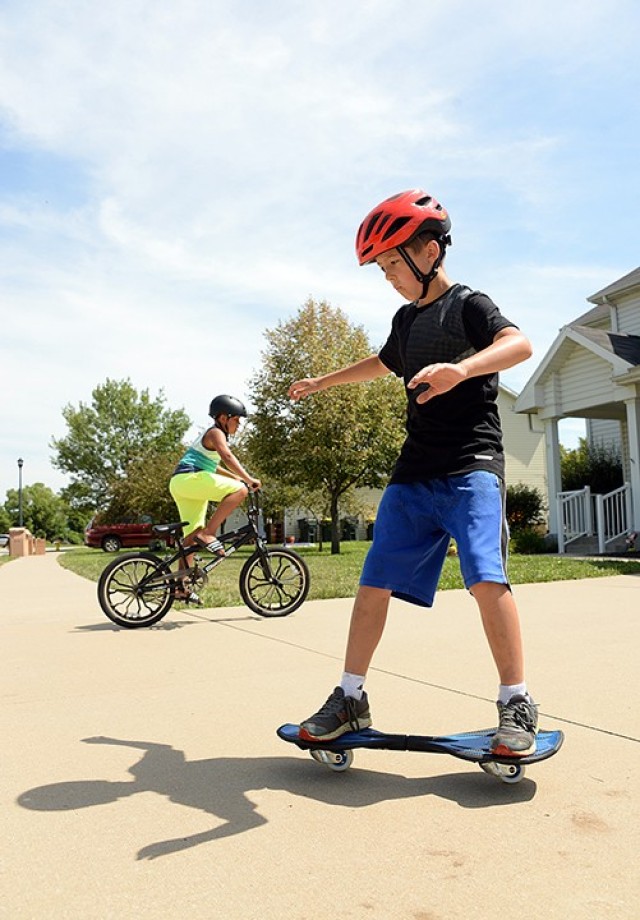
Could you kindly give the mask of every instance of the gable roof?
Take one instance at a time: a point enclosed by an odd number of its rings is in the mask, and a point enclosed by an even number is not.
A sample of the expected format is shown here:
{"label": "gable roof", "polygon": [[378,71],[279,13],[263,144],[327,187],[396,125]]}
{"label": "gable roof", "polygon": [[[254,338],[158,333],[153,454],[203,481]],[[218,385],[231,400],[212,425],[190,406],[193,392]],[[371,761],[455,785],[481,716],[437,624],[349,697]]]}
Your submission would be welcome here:
{"label": "gable roof", "polygon": [[540,385],[550,373],[557,371],[563,365],[568,346],[577,345],[610,364],[612,376],[621,376],[636,367],[640,367],[640,336],[616,333],[597,328],[572,324],[561,329],[559,334],[517,399],[515,408],[517,412],[529,412],[542,407],[541,401]]}
{"label": "gable roof", "polygon": [[587,298],[588,302],[596,304],[606,304],[608,299],[613,297],[635,287],[640,287],[640,266],[613,283]]}
{"label": "gable roof", "polygon": [[575,326],[582,325],[587,326],[609,319],[610,315],[610,308],[608,303],[602,303],[592,308],[588,311],[580,316],[575,320],[567,325]]}
{"label": "gable roof", "polygon": [[640,336],[610,332],[605,330],[582,326],[583,327],[574,327],[586,338],[605,350],[627,362],[631,366],[640,366]]}

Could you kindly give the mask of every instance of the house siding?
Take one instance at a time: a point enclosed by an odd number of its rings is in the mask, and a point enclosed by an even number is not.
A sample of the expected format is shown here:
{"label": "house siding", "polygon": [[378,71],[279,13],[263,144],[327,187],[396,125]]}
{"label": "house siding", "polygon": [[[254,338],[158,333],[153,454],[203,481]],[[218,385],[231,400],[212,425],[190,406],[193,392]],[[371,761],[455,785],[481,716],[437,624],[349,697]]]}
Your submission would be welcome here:
{"label": "house siding", "polygon": [[590,444],[602,444],[606,446],[613,446],[620,451],[622,442],[621,429],[621,421],[613,419],[586,419],[586,435],[587,439]]}
{"label": "house siding", "polygon": [[541,424],[536,416],[516,414],[515,407],[516,394],[510,394],[501,389],[498,402],[502,423],[505,452],[505,480],[508,487],[521,483],[533,488],[537,488],[543,496],[546,504],[548,497],[544,432]]}
{"label": "house siding", "polygon": [[557,389],[560,384],[561,409],[563,415],[570,415],[575,411],[579,416],[584,405],[596,405],[608,403],[614,399],[614,385],[611,379],[611,368],[606,362],[597,358],[589,352],[576,346],[565,362],[560,383],[557,378],[551,377],[544,383],[544,403],[557,404]]}
{"label": "house siding", "polygon": [[618,332],[633,335],[640,335],[640,299],[637,294],[621,298],[617,305],[618,327]]}

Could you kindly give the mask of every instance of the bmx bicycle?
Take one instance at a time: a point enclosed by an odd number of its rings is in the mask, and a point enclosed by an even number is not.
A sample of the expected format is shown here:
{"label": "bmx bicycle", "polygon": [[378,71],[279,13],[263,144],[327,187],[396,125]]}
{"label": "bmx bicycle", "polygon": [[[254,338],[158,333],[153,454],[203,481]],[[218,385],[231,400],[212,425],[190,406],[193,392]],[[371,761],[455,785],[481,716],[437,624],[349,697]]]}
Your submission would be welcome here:
{"label": "bmx bicycle", "polygon": [[167,614],[180,591],[200,591],[207,583],[209,573],[245,544],[255,543],[255,551],[244,564],[240,572],[239,587],[242,600],[254,612],[264,617],[286,616],[299,608],[306,598],[310,587],[310,577],[307,565],[297,553],[285,547],[268,547],[259,525],[260,501],[258,493],[249,492],[247,503],[247,524],[218,538],[224,547],[225,555],[213,555],[206,562],[195,556],[203,552],[199,546],[184,546],[182,529],[186,522],[157,525],[153,528],[157,534],[170,535],[174,538],[177,549],[169,558],[162,558],[150,552],[141,551],[123,554],[104,569],[100,577],[97,590],[99,603],[106,616],[115,623],[126,628],[139,628],[155,624]]}

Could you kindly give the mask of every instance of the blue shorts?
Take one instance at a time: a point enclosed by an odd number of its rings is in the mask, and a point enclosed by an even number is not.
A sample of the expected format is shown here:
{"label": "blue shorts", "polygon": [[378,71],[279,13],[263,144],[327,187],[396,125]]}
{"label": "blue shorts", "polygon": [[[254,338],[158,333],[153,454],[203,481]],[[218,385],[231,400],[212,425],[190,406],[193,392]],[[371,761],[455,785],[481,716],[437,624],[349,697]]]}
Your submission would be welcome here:
{"label": "blue shorts", "polygon": [[505,488],[498,476],[486,471],[474,471],[470,473],[432,480],[424,483],[394,484],[387,487],[380,503],[374,529],[373,543],[365,560],[360,585],[390,590],[393,596],[424,606],[432,606],[451,536],[456,542],[462,576],[467,589],[479,582],[492,582],[509,585],[506,570],[508,534],[505,510]]}

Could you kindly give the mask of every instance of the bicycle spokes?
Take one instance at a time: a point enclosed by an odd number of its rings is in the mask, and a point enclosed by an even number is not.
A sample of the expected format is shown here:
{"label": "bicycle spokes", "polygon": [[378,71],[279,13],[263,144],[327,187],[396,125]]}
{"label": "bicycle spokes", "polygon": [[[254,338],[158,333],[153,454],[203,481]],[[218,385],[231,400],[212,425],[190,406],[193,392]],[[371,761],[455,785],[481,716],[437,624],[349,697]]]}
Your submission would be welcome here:
{"label": "bicycle spokes", "polygon": [[150,555],[132,554],[116,560],[104,570],[99,582],[98,595],[101,606],[108,617],[118,624],[127,626],[148,625],[158,621],[169,609],[173,601],[174,588],[170,583],[171,573],[163,567],[158,565],[159,560]]}
{"label": "bicycle spokes", "polygon": [[240,579],[240,589],[244,601],[251,609],[263,616],[284,616],[298,608],[305,598],[309,589],[309,573],[306,565],[300,557],[287,549],[259,552],[249,559],[243,568]]}

